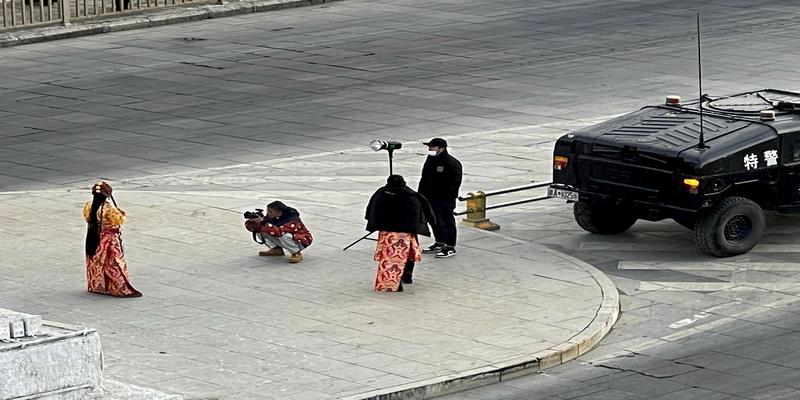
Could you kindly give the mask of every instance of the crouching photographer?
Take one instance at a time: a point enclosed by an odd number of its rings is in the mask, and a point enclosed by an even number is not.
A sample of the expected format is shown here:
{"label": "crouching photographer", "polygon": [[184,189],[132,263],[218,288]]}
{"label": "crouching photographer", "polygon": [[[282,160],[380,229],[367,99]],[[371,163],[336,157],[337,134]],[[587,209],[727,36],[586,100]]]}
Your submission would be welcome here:
{"label": "crouching photographer", "polygon": [[300,219],[299,212],[279,201],[268,203],[266,216],[260,209],[253,212],[248,211],[244,213],[246,229],[253,233],[253,237],[256,242],[270,247],[270,250],[260,251],[259,256],[284,256],[284,250],[290,252],[289,263],[300,263],[303,259],[301,252],[311,244],[313,239],[309,231]]}

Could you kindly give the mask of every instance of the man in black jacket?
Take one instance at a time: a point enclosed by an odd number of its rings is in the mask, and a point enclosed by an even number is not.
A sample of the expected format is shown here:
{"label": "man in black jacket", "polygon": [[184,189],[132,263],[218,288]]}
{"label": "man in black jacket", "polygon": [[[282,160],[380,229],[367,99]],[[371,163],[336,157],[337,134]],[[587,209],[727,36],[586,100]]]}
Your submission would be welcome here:
{"label": "man in black jacket", "polygon": [[462,167],[460,162],[447,152],[447,142],[441,138],[435,138],[423,144],[429,147],[428,156],[422,170],[422,174],[417,191],[428,199],[434,212],[438,223],[433,227],[436,243],[422,251],[426,253],[436,253],[437,258],[453,257],[456,253],[455,247],[457,236],[456,224],[453,212],[455,208],[462,179]]}

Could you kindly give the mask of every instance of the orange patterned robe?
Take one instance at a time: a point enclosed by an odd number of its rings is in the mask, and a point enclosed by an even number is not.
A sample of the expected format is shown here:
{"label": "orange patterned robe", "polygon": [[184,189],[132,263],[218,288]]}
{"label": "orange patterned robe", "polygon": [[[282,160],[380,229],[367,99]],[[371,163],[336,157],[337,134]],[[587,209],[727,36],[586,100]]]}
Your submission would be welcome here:
{"label": "orange patterned robe", "polygon": [[[88,291],[103,294],[120,297],[138,297],[142,294],[131,286],[129,279],[128,272],[124,256],[120,233],[120,227],[126,220],[125,212],[116,208],[111,203],[107,202],[98,210],[98,219],[100,223],[100,241],[95,256],[87,256],[86,260]],[[84,220],[88,223],[92,202],[88,201],[84,206],[83,213]]]}
{"label": "orange patterned robe", "polygon": [[380,231],[379,235],[374,259],[378,262],[378,268],[374,291],[383,291],[396,292],[401,286],[401,279],[406,261],[412,261],[416,262],[421,261],[421,253],[416,234]]}

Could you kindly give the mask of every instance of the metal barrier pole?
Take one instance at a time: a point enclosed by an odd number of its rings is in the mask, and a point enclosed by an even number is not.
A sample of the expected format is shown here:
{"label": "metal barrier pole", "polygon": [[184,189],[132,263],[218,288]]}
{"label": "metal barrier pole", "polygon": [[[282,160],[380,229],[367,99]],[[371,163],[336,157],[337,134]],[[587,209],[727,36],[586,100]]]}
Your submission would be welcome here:
{"label": "metal barrier pole", "polygon": [[69,0],[59,0],[59,7],[60,7],[59,11],[61,15],[62,24],[65,26],[70,25],[70,18],[71,14]]}
{"label": "metal barrier pole", "polygon": [[[6,0],[0,0],[0,5],[2,5],[2,11],[3,23],[3,27],[9,26],[8,25],[8,19],[6,9]],[[12,9],[12,15],[13,13],[13,7]]]}
{"label": "metal barrier pole", "polygon": [[474,193],[469,193],[466,199],[467,215],[463,220],[464,223],[475,228],[492,231],[501,229],[499,225],[492,222],[486,217],[486,196],[483,192],[479,191]]}

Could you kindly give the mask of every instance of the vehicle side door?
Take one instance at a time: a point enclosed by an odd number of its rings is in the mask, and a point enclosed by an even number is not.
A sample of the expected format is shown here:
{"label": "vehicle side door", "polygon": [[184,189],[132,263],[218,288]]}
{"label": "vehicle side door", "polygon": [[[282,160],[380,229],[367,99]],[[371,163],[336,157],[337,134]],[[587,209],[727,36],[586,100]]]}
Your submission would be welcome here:
{"label": "vehicle side door", "polygon": [[800,132],[794,132],[790,133],[785,133],[781,135],[781,162],[782,160],[780,183],[780,193],[782,193],[781,206],[795,206],[800,205]]}

